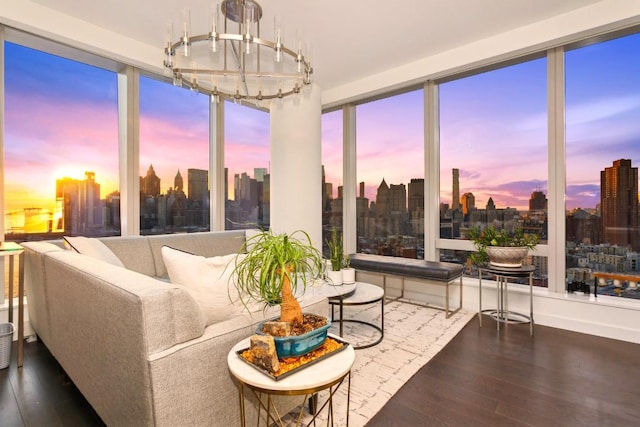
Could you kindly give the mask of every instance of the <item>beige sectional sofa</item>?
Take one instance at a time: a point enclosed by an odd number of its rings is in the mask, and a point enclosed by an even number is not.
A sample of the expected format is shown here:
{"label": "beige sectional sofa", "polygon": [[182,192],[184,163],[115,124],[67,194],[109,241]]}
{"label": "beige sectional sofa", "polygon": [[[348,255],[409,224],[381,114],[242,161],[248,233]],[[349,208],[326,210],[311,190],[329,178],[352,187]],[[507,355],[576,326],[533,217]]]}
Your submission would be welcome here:
{"label": "beige sectional sofa", "polygon": [[[226,356],[233,345],[252,334],[260,320],[277,316],[277,308],[241,314],[207,326],[205,314],[193,296],[183,288],[169,283],[160,248],[165,245],[208,257],[237,253],[246,239],[244,230],[155,236],[109,237],[100,239],[121,261],[125,268],[53,244],[44,242],[25,242],[25,280],[29,317],[33,328],[74,383],[107,425],[118,426],[200,426],[232,426],[240,424],[238,390],[228,370]],[[327,298],[302,296],[300,302],[306,312],[328,314]],[[282,404],[287,411],[300,402],[288,398]],[[246,404],[252,409],[256,403],[251,399]]]}

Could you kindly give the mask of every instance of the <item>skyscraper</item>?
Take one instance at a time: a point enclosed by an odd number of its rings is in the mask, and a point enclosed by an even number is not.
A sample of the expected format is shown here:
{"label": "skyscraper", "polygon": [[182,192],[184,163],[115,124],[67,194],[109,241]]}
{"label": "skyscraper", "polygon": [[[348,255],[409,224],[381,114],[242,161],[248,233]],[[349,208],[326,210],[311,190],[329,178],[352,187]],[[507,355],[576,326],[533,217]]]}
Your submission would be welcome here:
{"label": "skyscraper", "polygon": [[452,172],[452,176],[453,180],[452,185],[452,210],[460,210],[460,205],[459,182],[459,169],[453,167]]}
{"label": "skyscraper", "polygon": [[90,171],[86,171],[84,180],[78,180],[70,178],[56,179],[56,199],[63,205],[62,225],[65,233],[75,235],[81,234],[88,235],[96,234],[95,231],[103,226],[103,214],[102,203],[100,197],[100,184],[95,181],[95,173]]}
{"label": "skyscraper", "polygon": [[160,178],[156,174],[152,165],[150,165],[148,169],[145,177],[141,177],[140,182],[140,191],[143,196],[150,196],[155,197],[160,194]]}
{"label": "skyscraper", "polygon": [[608,167],[601,171],[601,211],[604,242],[624,246],[631,246],[633,250],[640,250],[640,241],[638,225],[638,167],[631,167],[631,159],[620,159],[613,162],[612,167]]}
{"label": "skyscraper", "polygon": [[209,200],[208,175],[208,171],[200,169],[188,168],[188,199],[192,202],[203,202],[208,204]]}
{"label": "skyscraper", "polygon": [[469,192],[462,194],[461,201],[463,215],[467,215],[472,212],[475,208],[475,198],[473,194]]}
{"label": "skyscraper", "polygon": [[542,191],[533,191],[530,197],[529,204],[529,210],[546,210],[548,203],[547,199],[545,195]]}

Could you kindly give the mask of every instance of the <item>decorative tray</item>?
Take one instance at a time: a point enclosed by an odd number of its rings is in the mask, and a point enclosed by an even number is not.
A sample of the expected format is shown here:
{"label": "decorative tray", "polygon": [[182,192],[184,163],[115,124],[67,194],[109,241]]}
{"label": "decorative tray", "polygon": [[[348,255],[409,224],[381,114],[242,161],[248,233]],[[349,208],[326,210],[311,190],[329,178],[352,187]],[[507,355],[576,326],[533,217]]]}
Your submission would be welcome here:
{"label": "decorative tray", "polygon": [[244,348],[236,351],[236,353],[240,359],[262,373],[276,381],[283,379],[303,369],[329,357],[340,352],[348,347],[349,343],[338,337],[333,336],[329,336],[323,345],[312,351],[304,355],[293,357],[280,358],[280,369],[277,373],[272,373],[254,364],[243,354],[248,351],[249,347]]}

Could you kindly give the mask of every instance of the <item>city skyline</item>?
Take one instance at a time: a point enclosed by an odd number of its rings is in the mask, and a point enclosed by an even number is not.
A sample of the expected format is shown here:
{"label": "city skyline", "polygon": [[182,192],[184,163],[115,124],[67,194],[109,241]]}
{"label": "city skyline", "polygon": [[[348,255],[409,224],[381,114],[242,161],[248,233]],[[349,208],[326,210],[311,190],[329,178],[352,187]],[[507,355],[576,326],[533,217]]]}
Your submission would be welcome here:
{"label": "city skyline", "polygon": [[[55,178],[63,176],[80,179],[88,168],[103,178],[104,195],[117,188],[118,174],[117,84],[115,73],[88,66],[6,42],[6,101],[5,185],[7,210],[11,210],[20,199],[37,203],[53,194]],[[498,205],[524,209],[532,191],[541,189],[547,193],[547,157],[546,104],[545,91],[536,86],[546,82],[545,59],[526,62],[528,69],[517,79],[501,79],[501,72],[509,73],[509,67],[442,84],[441,103],[457,106],[448,117],[457,132],[442,136],[440,181],[442,201],[451,202],[450,174],[453,167],[460,169],[460,192],[473,192],[478,205],[484,205],[490,196]],[[640,35],[635,35],[567,52],[567,171],[566,208],[594,208],[599,199],[599,171],[619,158],[629,158],[635,165],[640,163],[640,98],[632,96],[640,91],[640,80],[618,78],[610,74],[621,67],[626,70],[639,68],[640,59],[628,54],[638,43]],[[389,184],[406,183],[412,178],[424,178],[422,90],[358,105],[358,159],[357,182],[367,182],[365,193],[370,198],[383,178]],[[175,165],[176,157],[196,168],[207,168],[208,151],[184,149],[192,144],[208,147],[208,98],[147,78],[141,78],[141,91],[141,145],[151,141],[155,158],[141,149],[140,167],[151,163],[161,172],[162,183],[171,183],[176,168],[164,168],[163,163]],[[231,176],[239,171],[269,166],[269,113],[226,103],[225,155]],[[323,115],[323,145],[341,147],[330,157],[323,157],[328,181],[342,185],[342,141],[341,114]],[[486,128],[500,129],[505,121],[532,136],[518,140],[519,151],[509,166],[501,162],[505,150],[515,142],[507,132],[485,132]],[[511,92],[518,93],[518,101],[510,108],[484,108],[483,100],[491,100],[490,106]],[[603,84],[594,85],[575,70],[585,70]],[[585,57],[594,50],[603,52],[603,60],[593,62]],[[325,125],[325,116],[339,117],[335,126]],[[477,154],[496,162],[478,165]],[[535,171],[538,178],[532,179],[525,171]]]}

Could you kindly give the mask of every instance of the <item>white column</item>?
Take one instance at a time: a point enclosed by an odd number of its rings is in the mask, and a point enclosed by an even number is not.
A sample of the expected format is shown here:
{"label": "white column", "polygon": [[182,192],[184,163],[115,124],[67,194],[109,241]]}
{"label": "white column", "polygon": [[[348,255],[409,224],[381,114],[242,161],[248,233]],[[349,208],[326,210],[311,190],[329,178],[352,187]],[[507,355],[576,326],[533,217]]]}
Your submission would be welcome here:
{"label": "white column", "polygon": [[321,98],[319,88],[312,84],[298,99],[287,99],[282,103],[274,102],[270,110],[271,152],[270,189],[271,229],[279,233],[289,233],[299,229],[306,231],[310,236],[314,246],[320,250],[322,246],[321,123]]}
{"label": "white column", "polygon": [[121,235],[140,235],[140,215],[139,150],[139,72],[135,67],[127,66],[124,70],[120,71],[117,76],[118,88],[118,116],[119,138],[119,159],[120,163],[119,174],[120,183]]}
{"label": "white column", "polygon": [[209,116],[210,131],[209,138],[209,163],[210,213],[210,231],[221,231],[225,230],[225,203],[226,197],[225,190],[226,188],[224,164],[224,100],[219,102],[211,102]]}

